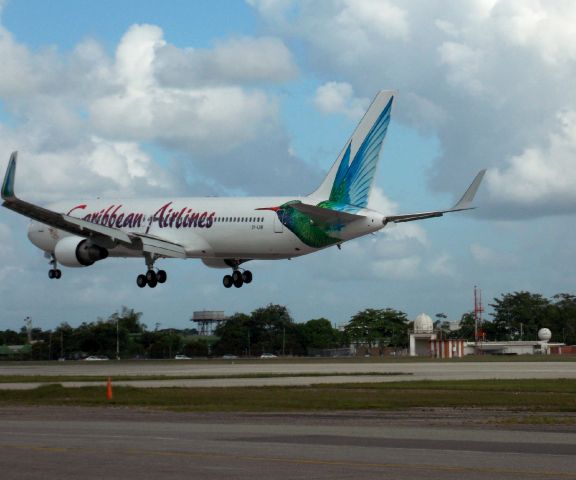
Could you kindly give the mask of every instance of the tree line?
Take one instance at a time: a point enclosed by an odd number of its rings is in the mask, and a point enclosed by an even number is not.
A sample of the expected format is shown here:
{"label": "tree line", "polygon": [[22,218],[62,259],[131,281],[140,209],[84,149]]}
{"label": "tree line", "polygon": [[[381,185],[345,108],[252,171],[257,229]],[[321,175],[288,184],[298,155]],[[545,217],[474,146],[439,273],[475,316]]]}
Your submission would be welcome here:
{"label": "tree line", "polygon": [[[365,309],[353,315],[343,328],[335,328],[327,318],[317,318],[296,324],[285,306],[271,304],[248,313],[236,313],[218,326],[212,337],[198,336],[196,329],[158,329],[151,330],[141,321],[142,313],[126,307],[106,318],[84,323],[75,328],[64,322],[53,330],[32,329],[31,334],[32,340],[29,351],[22,353],[20,357],[41,360],[64,358],[70,359],[93,355],[104,355],[110,358],[172,358],[177,354],[198,357],[229,355],[246,356],[258,356],[264,353],[298,356],[319,354],[322,350],[335,349],[356,345],[372,350],[376,347],[382,353],[385,348],[401,349],[407,346],[413,324],[404,312],[393,309]],[[538,329],[545,327],[552,331],[552,341],[576,345],[576,296],[565,293],[555,295],[549,299],[539,294],[521,291],[501,295],[490,304],[492,308],[491,318],[484,321],[479,329],[485,340],[536,340]],[[473,341],[476,327],[473,311],[462,314],[458,329],[453,329],[443,313],[436,314],[435,330],[444,338],[457,338]],[[8,330],[0,331],[0,345],[21,345],[27,343],[28,331],[23,327],[20,331]]]}

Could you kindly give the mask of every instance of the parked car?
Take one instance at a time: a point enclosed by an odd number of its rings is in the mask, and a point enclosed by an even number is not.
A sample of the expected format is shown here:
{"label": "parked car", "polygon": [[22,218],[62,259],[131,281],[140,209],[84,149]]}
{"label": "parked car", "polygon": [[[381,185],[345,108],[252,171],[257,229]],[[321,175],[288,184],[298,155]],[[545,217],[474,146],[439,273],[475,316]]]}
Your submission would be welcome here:
{"label": "parked car", "polygon": [[176,360],[190,360],[191,358],[185,355],[177,355],[173,358]]}
{"label": "parked car", "polygon": [[231,354],[225,354],[227,355],[223,355],[222,358],[223,359],[230,360],[239,358],[238,357],[238,356]]}
{"label": "parked car", "polygon": [[94,355],[84,358],[84,361],[106,361],[110,359],[107,356],[103,356]]}
{"label": "parked car", "polygon": [[268,359],[277,358],[277,356],[271,353],[264,353],[259,357],[262,359]]}

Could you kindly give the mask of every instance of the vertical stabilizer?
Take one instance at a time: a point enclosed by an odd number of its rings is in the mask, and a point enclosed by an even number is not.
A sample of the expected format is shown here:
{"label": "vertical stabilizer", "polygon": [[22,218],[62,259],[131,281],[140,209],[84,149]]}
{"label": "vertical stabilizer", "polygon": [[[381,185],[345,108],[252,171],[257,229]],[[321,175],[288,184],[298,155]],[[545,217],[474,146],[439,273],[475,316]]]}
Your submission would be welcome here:
{"label": "vertical stabilizer", "polygon": [[362,208],[367,206],[369,193],[373,183],[382,145],[388,128],[393,101],[396,93],[389,91],[381,91],[377,95],[319,188],[309,196],[315,201],[326,201],[333,205],[351,205]]}

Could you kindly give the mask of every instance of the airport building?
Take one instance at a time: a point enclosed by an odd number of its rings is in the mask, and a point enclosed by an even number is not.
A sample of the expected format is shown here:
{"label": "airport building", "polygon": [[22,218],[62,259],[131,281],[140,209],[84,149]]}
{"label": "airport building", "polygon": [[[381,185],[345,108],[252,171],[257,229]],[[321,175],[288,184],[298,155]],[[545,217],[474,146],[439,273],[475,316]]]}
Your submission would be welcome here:
{"label": "airport building", "polygon": [[445,339],[439,338],[438,333],[434,331],[433,322],[429,316],[423,313],[415,318],[413,331],[409,333],[410,341],[409,356],[427,356],[437,358],[456,358],[471,355],[491,354],[496,355],[533,355],[566,354],[572,353],[571,349],[562,343],[550,343],[551,331],[545,327],[539,330],[537,340],[521,341],[486,341],[470,342],[460,339]]}

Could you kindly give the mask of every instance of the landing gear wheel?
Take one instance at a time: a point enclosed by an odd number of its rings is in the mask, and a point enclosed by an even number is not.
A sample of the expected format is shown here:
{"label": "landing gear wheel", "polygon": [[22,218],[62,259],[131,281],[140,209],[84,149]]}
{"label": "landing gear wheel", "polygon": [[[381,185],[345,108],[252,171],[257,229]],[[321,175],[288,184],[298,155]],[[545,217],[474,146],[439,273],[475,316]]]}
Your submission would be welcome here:
{"label": "landing gear wheel", "polygon": [[148,286],[151,288],[155,288],[157,286],[158,282],[156,275],[155,274],[152,280],[148,280]]}
{"label": "landing gear wheel", "polygon": [[165,283],[167,279],[167,275],[166,271],[162,270],[159,270],[156,275],[157,279],[157,282],[161,284]]}
{"label": "landing gear wheel", "polygon": [[148,283],[149,284],[154,283],[154,284],[158,283],[158,281],[156,273],[155,274],[154,270],[148,270],[146,274],[146,279]]}
{"label": "landing gear wheel", "polygon": [[242,273],[242,278],[244,283],[248,284],[252,282],[253,277],[251,272],[247,270]]}
{"label": "landing gear wheel", "polygon": [[54,269],[50,269],[48,272],[48,276],[50,279],[54,279],[55,277],[55,271]]}
{"label": "landing gear wheel", "polygon": [[232,275],[233,283],[236,288],[238,288],[242,287],[243,283],[244,283],[241,272],[237,270],[235,270]]}
{"label": "landing gear wheel", "polygon": [[223,284],[225,288],[229,288],[232,287],[233,283],[233,281],[232,276],[228,275],[225,275],[223,278]]}
{"label": "landing gear wheel", "polygon": [[146,283],[148,283],[145,275],[141,274],[137,276],[136,284],[137,282],[138,287],[143,288],[148,284]]}
{"label": "landing gear wheel", "polygon": [[54,278],[56,279],[60,279],[62,275],[62,273],[60,269],[55,269],[54,272]]}

